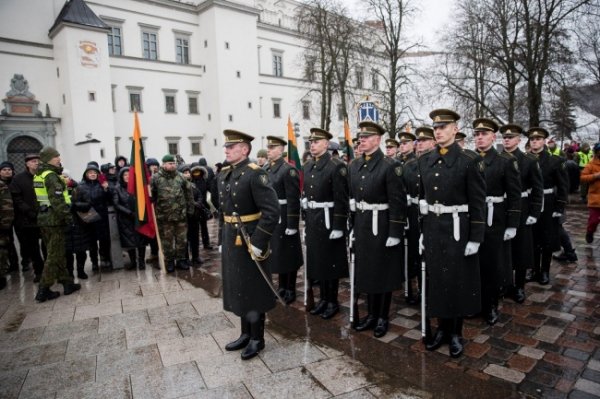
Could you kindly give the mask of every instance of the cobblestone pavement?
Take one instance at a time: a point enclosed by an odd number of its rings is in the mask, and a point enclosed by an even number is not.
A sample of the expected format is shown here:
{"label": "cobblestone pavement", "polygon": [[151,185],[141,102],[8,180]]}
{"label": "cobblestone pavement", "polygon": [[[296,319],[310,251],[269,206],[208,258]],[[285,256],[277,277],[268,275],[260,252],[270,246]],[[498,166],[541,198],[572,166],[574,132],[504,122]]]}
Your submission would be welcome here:
{"label": "cobblestone pavement", "polygon": [[[217,251],[203,251],[203,267],[166,276],[151,268],[141,271],[116,271],[90,276],[78,293],[40,304],[33,300],[36,289],[30,274],[13,273],[6,289],[0,292],[0,398],[34,398],[38,397],[77,398],[192,398],[333,397],[356,398],[389,397],[439,398],[486,397],[600,398],[600,296],[598,239],[590,246],[583,240],[587,213],[584,207],[569,207],[567,228],[577,249],[579,261],[571,264],[552,262],[550,285],[527,284],[527,301],[520,306],[509,299],[503,300],[500,323],[491,328],[479,319],[466,320],[464,334],[467,339],[464,357],[455,360],[448,357],[446,346],[433,353],[425,351],[420,339],[420,318],[417,306],[406,305],[400,292],[394,299],[390,332],[381,339],[374,339],[371,332],[357,333],[348,328],[348,283],[343,281],[340,297],[345,302],[343,311],[331,321],[325,321],[304,312],[301,295],[296,303],[285,309],[279,305],[268,317],[266,349],[256,359],[242,363],[238,353],[224,352],[224,344],[239,334],[238,318],[223,311],[220,298],[219,255]],[[299,277],[298,292],[304,291]]]}

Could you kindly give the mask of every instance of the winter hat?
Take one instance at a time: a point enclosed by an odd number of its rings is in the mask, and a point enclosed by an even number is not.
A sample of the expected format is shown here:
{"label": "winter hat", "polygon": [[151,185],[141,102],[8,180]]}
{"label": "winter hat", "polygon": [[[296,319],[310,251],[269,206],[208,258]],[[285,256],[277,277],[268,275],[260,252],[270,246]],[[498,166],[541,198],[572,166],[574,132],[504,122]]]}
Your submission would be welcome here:
{"label": "winter hat", "polygon": [[168,154],[164,156],[163,155],[162,161],[163,163],[170,162],[175,162],[175,157],[173,155],[169,154]]}
{"label": "winter hat", "polygon": [[95,171],[99,174],[100,173],[100,169],[95,165],[93,163],[89,163],[86,167],[84,171],[84,177],[87,172],[91,170]]}
{"label": "winter hat", "polygon": [[49,146],[45,146],[40,152],[40,160],[45,163],[47,163],[54,158],[60,156],[60,153],[54,148]]}
{"label": "winter hat", "polygon": [[27,162],[34,159],[40,159],[40,158],[39,154],[26,154],[24,159],[26,163]]}
{"label": "winter hat", "polygon": [[144,163],[149,166],[151,165],[160,166],[160,165],[157,159],[153,158],[147,158],[146,162]]}
{"label": "winter hat", "polygon": [[5,168],[9,168],[10,169],[14,172],[14,166],[11,162],[5,161],[4,161],[0,163],[0,170]]}
{"label": "winter hat", "polygon": [[190,171],[190,165],[186,164],[184,164],[178,167],[178,170],[180,173],[184,173],[186,171]]}

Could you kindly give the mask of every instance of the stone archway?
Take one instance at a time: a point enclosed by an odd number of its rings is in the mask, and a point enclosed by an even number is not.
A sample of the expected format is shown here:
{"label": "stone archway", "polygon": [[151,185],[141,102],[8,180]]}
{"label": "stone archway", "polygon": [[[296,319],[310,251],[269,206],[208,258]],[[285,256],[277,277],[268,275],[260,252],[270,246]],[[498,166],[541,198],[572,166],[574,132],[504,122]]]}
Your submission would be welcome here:
{"label": "stone archway", "polygon": [[25,170],[25,163],[24,159],[26,154],[33,153],[39,153],[43,146],[41,142],[32,137],[25,136],[14,137],[8,144],[7,149],[7,161],[12,162],[15,167],[16,174],[24,170]]}

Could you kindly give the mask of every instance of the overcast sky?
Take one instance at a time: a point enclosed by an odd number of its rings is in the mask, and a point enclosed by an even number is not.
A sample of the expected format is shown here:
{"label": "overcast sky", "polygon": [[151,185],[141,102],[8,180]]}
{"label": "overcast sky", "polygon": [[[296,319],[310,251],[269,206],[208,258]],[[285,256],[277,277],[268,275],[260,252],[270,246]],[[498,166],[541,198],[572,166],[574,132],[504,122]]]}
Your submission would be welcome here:
{"label": "overcast sky", "polygon": [[[420,10],[411,22],[410,30],[414,33],[414,39],[422,40],[423,44],[432,49],[437,49],[440,47],[438,41],[439,31],[451,21],[453,6],[456,0],[413,0],[413,2]],[[364,0],[343,0],[351,14],[359,19],[368,19],[365,10]]]}

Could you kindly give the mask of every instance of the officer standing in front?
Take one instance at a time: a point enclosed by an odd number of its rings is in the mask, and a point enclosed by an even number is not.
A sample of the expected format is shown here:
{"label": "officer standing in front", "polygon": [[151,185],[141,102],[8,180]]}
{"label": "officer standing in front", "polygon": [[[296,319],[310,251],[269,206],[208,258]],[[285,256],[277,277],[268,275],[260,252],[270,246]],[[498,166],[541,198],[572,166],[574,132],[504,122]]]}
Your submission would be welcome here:
{"label": "officer standing in front", "polygon": [[487,204],[485,235],[478,254],[480,267],[482,296],[482,316],[489,325],[495,325],[499,318],[498,305],[500,294],[512,283],[512,268],[510,254],[510,241],[515,237],[520,218],[521,206],[521,186],[517,159],[505,152],[499,153],[494,146],[498,126],[493,120],[486,118],[479,118],[473,121],[473,134],[476,148],[485,163],[484,173],[486,185],[486,206]]}
{"label": "officer standing in front", "polygon": [[65,295],[69,295],[80,289],[82,285],[74,283],[66,268],[65,245],[65,228],[73,223],[71,211],[71,202],[65,182],[61,176],[62,170],[60,154],[57,150],[51,147],[44,147],[40,153],[40,165],[33,180],[34,188],[39,209],[37,221],[41,231],[43,241],[47,249],[47,255],[42,273],[38,292],[35,299],[40,302],[57,298],[60,294],[50,289],[56,280],[63,285]]}
{"label": "officer standing in front", "polygon": [[549,283],[549,270],[553,252],[560,250],[559,231],[559,218],[563,215],[568,193],[568,179],[564,158],[550,154],[545,144],[545,139],[550,135],[545,129],[538,127],[532,127],[528,131],[531,153],[537,157],[542,174],[543,186],[543,198],[540,218],[534,226],[534,253],[533,276],[532,281],[536,281],[543,286]]}
{"label": "officer standing in front", "polygon": [[329,319],[339,312],[338,291],[340,278],[348,277],[348,262],[345,237],[348,215],[348,184],[347,167],[342,161],[332,158],[327,150],[332,136],[329,132],[319,128],[311,128],[309,140],[312,159],[303,166],[304,176],[302,205],[306,213],[306,264],[308,272],[308,280],[319,280],[320,288],[320,302],[309,312],[313,315],[319,315],[324,319]]}
{"label": "officer standing in front", "polygon": [[512,155],[517,159],[521,181],[521,212],[520,221],[515,238],[511,242],[512,265],[514,270],[514,283],[508,293],[516,303],[523,303],[526,298],[524,290],[526,271],[533,267],[533,244],[532,227],[537,221],[540,215],[543,195],[543,184],[541,172],[536,156],[529,153],[524,153],[519,149],[520,137],[524,132],[522,127],[516,124],[508,124],[500,127],[503,140],[504,150]]}
{"label": "officer standing in front", "polygon": [[434,350],[449,341],[450,356],[459,357],[463,352],[462,335],[462,322],[464,316],[478,313],[481,309],[481,292],[479,268],[479,258],[475,256],[484,237],[484,229],[485,183],[483,175],[484,164],[476,153],[464,151],[455,141],[455,136],[458,131],[457,122],[461,117],[455,112],[445,109],[436,109],[429,114],[433,121],[434,134],[437,144],[433,150],[418,159],[421,176],[421,191],[419,207],[422,214],[423,248],[428,273],[427,308],[428,317],[438,317],[438,328],[432,340],[426,346],[427,350]]}
{"label": "officer standing in front", "polygon": [[285,161],[282,155],[286,141],[279,137],[267,136],[267,155],[268,161],[264,168],[267,172],[270,181],[277,194],[280,210],[280,217],[270,241],[272,252],[266,262],[271,272],[279,274],[279,293],[288,305],[296,300],[296,285],[297,271],[303,263],[303,258],[299,230],[300,208],[300,180],[298,170]]}
{"label": "officer standing in front", "polygon": [[367,292],[368,315],[355,326],[356,331],[374,330],[374,336],[378,338],[386,335],[389,325],[389,314],[392,292],[402,286],[403,268],[399,267],[403,260],[403,248],[401,244],[406,224],[406,193],[402,179],[402,168],[396,160],[384,156],[379,147],[385,130],[376,123],[365,121],[358,124],[361,130],[359,134],[360,144],[363,155],[350,164],[349,170],[350,178],[350,209],[354,214],[353,230],[356,241],[355,258],[356,273],[355,280],[357,292]]}
{"label": "officer standing in front", "polygon": [[[218,176],[222,254],[223,299],[224,309],[232,312],[241,318],[241,334],[238,339],[226,345],[225,350],[230,351],[244,349],[241,355],[242,360],[253,358],[265,347],[264,335],[265,313],[275,307],[275,295],[258,269],[260,266],[270,276],[268,268],[257,264],[252,257],[261,263],[269,256],[269,242],[276,227],[280,213],[277,196],[269,181],[267,173],[258,165],[249,161],[248,157],[251,151],[251,141],[255,138],[245,133],[233,130],[224,130],[226,162],[230,165],[223,168]],[[250,239],[250,249],[244,241],[238,220],[233,213],[238,214]]]}

